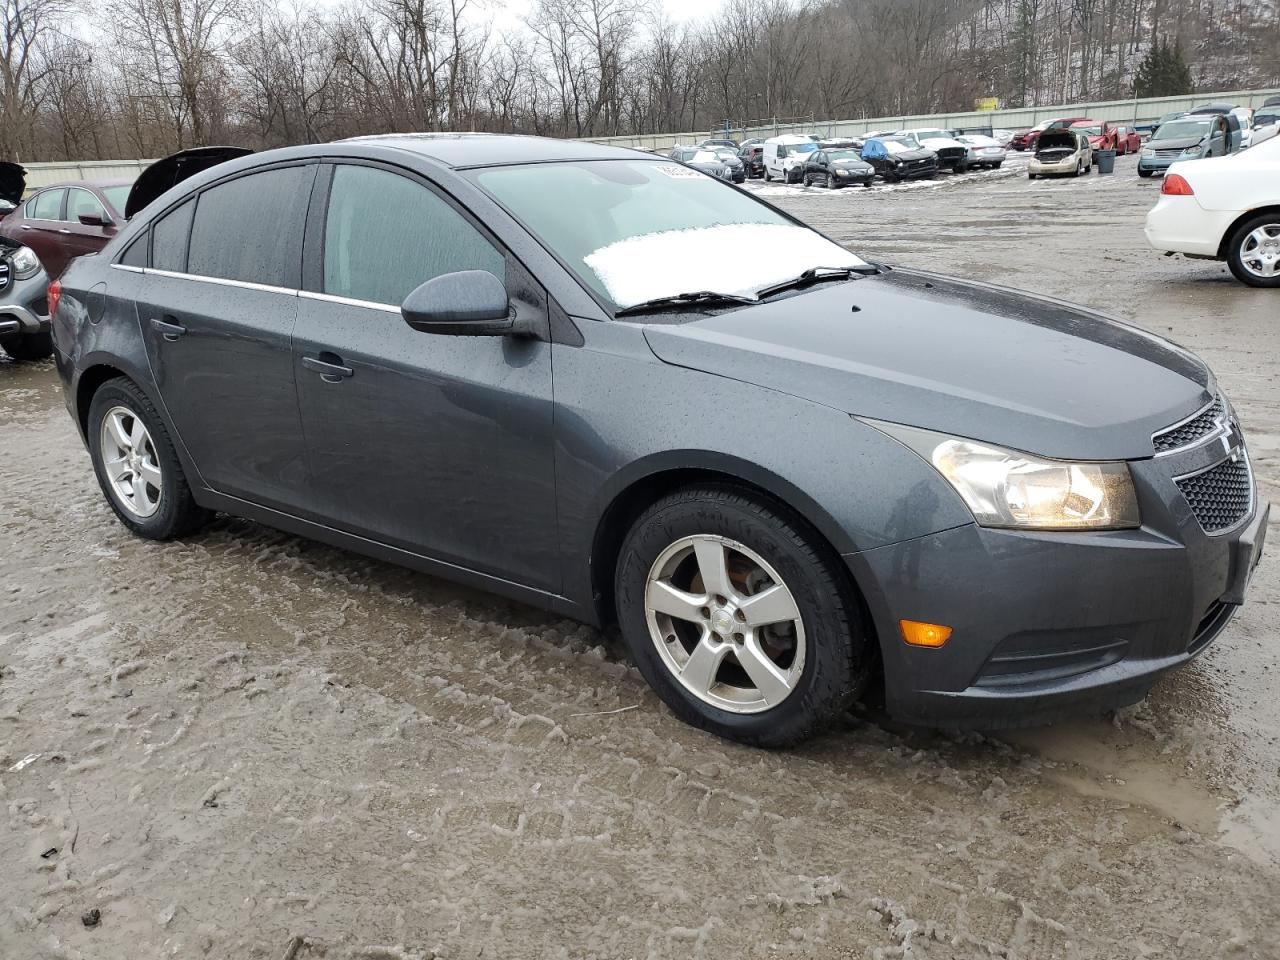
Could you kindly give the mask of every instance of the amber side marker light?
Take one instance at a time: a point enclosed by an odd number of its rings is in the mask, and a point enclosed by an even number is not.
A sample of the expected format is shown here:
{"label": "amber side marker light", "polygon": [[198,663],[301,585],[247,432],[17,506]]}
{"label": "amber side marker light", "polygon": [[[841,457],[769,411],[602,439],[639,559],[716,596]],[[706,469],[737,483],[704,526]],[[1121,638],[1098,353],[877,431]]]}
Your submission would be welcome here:
{"label": "amber side marker light", "polygon": [[1170,174],[1165,177],[1162,184],[1161,192],[1166,195],[1189,196],[1193,196],[1194,192],[1192,188],[1185,178],[1178,174]]}
{"label": "amber side marker light", "polygon": [[900,625],[903,636],[908,644],[916,646],[935,648],[943,646],[952,633],[952,628],[947,626],[909,620],[900,620]]}

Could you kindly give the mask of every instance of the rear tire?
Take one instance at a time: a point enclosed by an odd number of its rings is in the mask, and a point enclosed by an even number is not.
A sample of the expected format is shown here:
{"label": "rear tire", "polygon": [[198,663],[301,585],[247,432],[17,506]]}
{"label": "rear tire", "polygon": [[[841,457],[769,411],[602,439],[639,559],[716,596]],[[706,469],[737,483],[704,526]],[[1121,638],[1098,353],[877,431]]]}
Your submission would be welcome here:
{"label": "rear tire", "polygon": [[105,382],[92,397],[86,431],[94,470],[106,499],[122,523],[140,537],[155,540],[169,540],[194,532],[210,520],[213,513],[196,504],[166,427],[148,398],[134,383],[122,377]]}
{"label": "rear tire", "polygon": [[51,332],[34,333],[13,335],[0,340],[0,347],[14,362],[32,362],[49,358],[53,353],[53,344]]}
{"label": "rear tire", "polygon": [[[1280,288],[1280,254],[1280,247],[1260,248],[1263,243],[1280,244],[1280,213],[1273,212],[1260,214],[1244,222],[1232,235],[1227,248],[1227,262],[1232,273],[1241,282],[1254,287],[1265,288]],[[1275,273],[1269,276],[1258,273],[1268,262]],[[1255,267],[1252,271],[1245,262],[1252,262]],[[1270,256],[1270,260],[1259,259],[1263,255]]]}
{"label": "rear tire", "polygon": [[[870,674],[869,644],[857,602],[833,552],[791,511],[744,489],[726,484],[680,490],[657,502],[635,521],[621,548],[614,584],[620,628],[637,666],[661,699],[685,722],[726,738],[757,746],[786,746],[808,738],[846,710]],[[749,601],[768,592],[772,595],[771,612],[754,620]]]}

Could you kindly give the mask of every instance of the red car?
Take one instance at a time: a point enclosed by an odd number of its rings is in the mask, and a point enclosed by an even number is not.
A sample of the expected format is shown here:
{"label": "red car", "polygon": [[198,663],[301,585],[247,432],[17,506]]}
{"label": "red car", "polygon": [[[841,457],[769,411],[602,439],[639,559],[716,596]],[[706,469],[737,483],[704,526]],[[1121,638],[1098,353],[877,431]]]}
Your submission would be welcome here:
{"label": "red car", "polygon": [[1087,118],[1071,122],[1070,129],[1086,134],[1093,150],[1115,150],[1119,153],[1118,144],[1118,126],[1109,121],[1102,121]]}
{"label": "red car", "polygon": [[1120,125],[1117,129],[1117,152],[1119,156],[1131,153],[1136,153],[1141,149],[1142,137],[1134,128]]}
{"label": "red car", "polygon": [[1011,141],[1011,148],[1019,150],[1034,150],[1041,133],[1048,129],[1064,128],[1087,118],[1075,117],[1060,118],[1044,121],[1030,129],[1021,131],[1015,134]]}
{"label": "red car", "polygon": [[56,279],[73,257],[99,250],[113,237],[124,219],[123,210],[132,180],[97,182],[75,181],[44,187],[26,199],[0,222],[0,234],[34,250],[51,279]]}

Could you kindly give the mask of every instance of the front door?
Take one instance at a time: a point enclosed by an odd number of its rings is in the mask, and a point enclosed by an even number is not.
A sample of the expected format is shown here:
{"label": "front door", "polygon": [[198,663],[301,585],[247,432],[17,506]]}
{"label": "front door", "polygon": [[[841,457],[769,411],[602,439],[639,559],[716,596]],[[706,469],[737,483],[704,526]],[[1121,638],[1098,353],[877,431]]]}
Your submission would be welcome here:
{"label": "front door", "polygon": [[294,385],[291,340],[297,312],[303,228],[315,165],[295,165],[253,172],[213,185],[154,221],[150,233],[150,258],[138,302],[139,319],[161,397],[203,480],[216,491],[290,512],[306,497],[306,456]]}
{"label": "front door", "polygon": [[431,278],[458,270],[484,269],[504,280],[516,309],[546,315],[546,293],[477,225],[424,180],[374,165],[336,164],[326,187],[322,175],[313,206],[327,204],[323,218],[313,218],[307,248],[307,278],[295,331],[295,376],[310,460],[315,517],[347,531],[447,562],[544,590],[557,591],[552,423],[551,345],[538,339],[438,335],[414,331],[401,318],[399,305],[410,291]]}
{"label": "front door", "polygon": [[[116,225],[108,223],[110,217],[99,198],[90,191],[80,187],[70,187],[68,191],[65,229],[69,232],[65,236],[67,259],[98,251],[114,236],[117,230]],[[97,224],[85,224],[80,221],[81,215],[95,215],[102,221]]]}

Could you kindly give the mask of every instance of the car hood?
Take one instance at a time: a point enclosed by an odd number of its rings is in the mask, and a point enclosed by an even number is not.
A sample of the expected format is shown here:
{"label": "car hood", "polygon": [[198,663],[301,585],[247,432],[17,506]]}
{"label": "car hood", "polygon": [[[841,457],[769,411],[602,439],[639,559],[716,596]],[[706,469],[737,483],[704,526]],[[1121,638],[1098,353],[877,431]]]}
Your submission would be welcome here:
{"label": "car hood", "polygon": [[934,150],[949,148],[955,148],[966,149],[966,145],[959,141],[949,138],[938,138],[919,138],[922,145],[929,149]]}
{"label": "car hood", "polygon": [[856,169],[869,168],[870,164],[860,159],[849,158],[851,159],[841,159],[831,161],[831,166],[839,168],[854,168]]}
{"label": "car hood", "polygon": [[930,158],[936,158],[936,154],[931,150],[923,149],[907,149],[900,152],[891,152],[889,155],[890,159],[905,161],[909,161]]}
{"label": "car hood", "polygon": [[1066,303],[993,286],[898,269],[883,275],[819,287],[803,295],[676,324],[647,326],[643,332],[656,356],[664,362],[755,384],[864,417],[901,423],[1052,457],[1087,460],[1133,459],[1153,456],[1152,434],[1194,412],[1209,401],[1213,376],[1195,355],[1161,338]]}
{"label": "car hood", "polygon": [[0,162],[0,200],[4,200],[16,206],[20,202],[26,186],[26,169],[19,164],[10,162]]}
{"label": "car hood", "polygon": [[1159,140],[1152,140],[1148,141],[1147,146],[1153,149],[1185,149],[1199,145],[1203,142],[1203,137],[1184,137]]}

